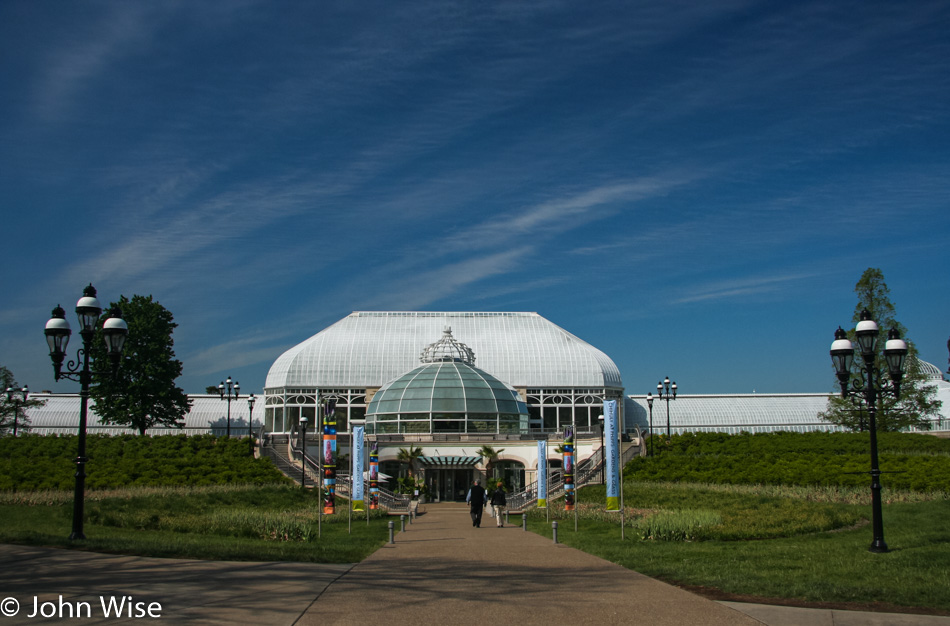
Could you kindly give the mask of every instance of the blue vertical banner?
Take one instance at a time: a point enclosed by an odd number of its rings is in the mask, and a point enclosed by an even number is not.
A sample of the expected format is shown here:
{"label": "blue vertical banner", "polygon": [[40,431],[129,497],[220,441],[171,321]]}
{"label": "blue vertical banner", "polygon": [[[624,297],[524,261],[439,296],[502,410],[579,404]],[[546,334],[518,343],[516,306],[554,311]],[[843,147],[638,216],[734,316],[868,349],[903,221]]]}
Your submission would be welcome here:
{"label": "blue vertical banner", "polygon": [[618,426],[618,408],[616,400],[609,400],[604,402],[604,428],[606,495],[606,511],[620,511],[619,469]]}
{"label": "blue vertical banner", "polygon": [[357,511],[364,511],[364,481],[363,468],[365,463],[364,444],[364,438],[365,426],[357,426],[353,428],[351,447],[352,468],[351,469],[352,491],[351,499],[352,503],[352,510]]}
{"label": "blue vertical banner", "polygon": [[547,452],[547,440],[538,440],[537,488],[537,507],[545,510],[546,506],[548,487],[547,482],[548,473]]}

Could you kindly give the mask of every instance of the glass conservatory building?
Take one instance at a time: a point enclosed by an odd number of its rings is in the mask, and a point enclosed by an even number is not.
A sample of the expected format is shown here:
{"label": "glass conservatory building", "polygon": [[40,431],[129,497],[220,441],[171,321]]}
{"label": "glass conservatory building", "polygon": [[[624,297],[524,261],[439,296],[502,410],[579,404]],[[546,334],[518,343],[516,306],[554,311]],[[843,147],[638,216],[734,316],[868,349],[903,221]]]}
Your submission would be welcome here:
{"label": "glass conservatory building", "polygon": [[606,354],[535,313],[502,312],[355,312],[281,355],[270,368],[265,385],[265,430],[274,433],[289,433],[303,417],[313,424],[324,401],[334,399],[338,433],[350,433],[353,420],[365,421],[367,435],[378,443],[381,472],[394,475],[406,467],[396,461],[401,448],[419,447],[423,453],[419,461],[427,491],[438,500],[462,499],[471,480],[479,475],[481,446],[498,446],[499,454],[494,465],[513,489],[523,488],[537,469],[537,439],[562,437],[568,425],[576,431],[578,460],[588,457],[599,443],[599,419],[605,399],[622,400],[623,388],[618,368]]}
{"label": "glass conservatory building", "polygon": [[[517,414],[518,431],[556,432],[571,424],[581,431],[596,431],[604,399],[622,399],[623,387],[618,368],[606,354],[535,313],[513,312],[355,312],[284,353],[272,365],[265,383],[265,430],[275,433],[288,433],[302,416],[314,423],[318,403],[330,398],[336,399],[337,430],[348,431],[350,420],[365,420],[369,401],[388,384],[387,401],[395,397],[396,381],[420,367],[420,354],[451,328],[452,337],[478,357],[475,372],[462,368],[451,375],[471,381],[473,376],[487,376],[499,383],[486,383],[490,390],[499,384],[516,392],[527,409],[527,418],[515,411],[503,410],[504,432],[511,432]],[[431,432],[467,433],[482,427],[474,417],[464,426],[457,421],[434,418]],[[408,426],[412,420],[407,418],[379,419],[391,423],[382,429],[407,433],[421,425]],[[432,375],[433,367],[425,367],[417,374],[436,377],[440,386],[448,380],[449,370]],[[467,398],[472,416],[478,413],[476,401],[490,398]],[[386,410],[384,416],[408,413]],[[433,405],[432,412],[439,413],[442,405]]]}

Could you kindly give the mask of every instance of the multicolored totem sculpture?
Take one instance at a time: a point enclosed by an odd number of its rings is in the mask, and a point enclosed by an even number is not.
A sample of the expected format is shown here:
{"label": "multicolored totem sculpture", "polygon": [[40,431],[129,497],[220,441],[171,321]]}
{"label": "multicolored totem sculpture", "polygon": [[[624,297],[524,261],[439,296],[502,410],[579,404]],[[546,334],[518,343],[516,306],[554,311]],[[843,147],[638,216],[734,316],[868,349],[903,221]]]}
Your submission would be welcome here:
{"label": "multicolored totem sculpture", "polygon": [[336,401],[331,399],[324,404],[323,432],[324,456],[324,493],[323,514],[332,515],[335,511],[336,462],[337,442],[335,407]]}
{"label": "multicolored totem sculpture", "polygon": [[574,436],[572,428],[567,428],[565,432],[565,440],[563,446],[563,466],[564,478],[565,500],[565,511],[573,511],[575,507],[574,463]]}
{"label": "multicolored totem sculpture", "polygon": [[374,442],[370,453],[369,474],[369,507],[372,511],[378,509],[379,501],[379,489],[378,480],[379,460],[377,443]]}

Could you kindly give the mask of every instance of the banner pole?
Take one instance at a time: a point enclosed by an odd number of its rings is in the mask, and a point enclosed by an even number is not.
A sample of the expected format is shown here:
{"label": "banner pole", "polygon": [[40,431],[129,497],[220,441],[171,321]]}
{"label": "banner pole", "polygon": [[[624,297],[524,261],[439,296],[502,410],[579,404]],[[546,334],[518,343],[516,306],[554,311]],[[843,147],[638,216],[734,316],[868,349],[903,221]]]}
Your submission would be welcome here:
{"label": "banner pole", "polygon": [[[619,460],[618,467],[620,490],[621,527],[621,536],[622,542],[625,538],[625,512],[624,493],[623,478],[622,445],[622,430],[621,425],[623,424],[622,411],[622,405],[618,414],[619,423],[617,429]],[[637,443],[642,447],[642,439]]]}
{"label": "banner pole", "polygon": [[[323,425],[321,404],[322,398],[319,394],[317,398],[316,417],[315,422],[319,422],[320,442],[318,456],[318,475],[317,479],[318,489],[318,538],[322,538],[323,489],[323,444],[322,433]],[[306,463],[306,458],[303,462]],[[317,431],[316,424],[315,431]]]}

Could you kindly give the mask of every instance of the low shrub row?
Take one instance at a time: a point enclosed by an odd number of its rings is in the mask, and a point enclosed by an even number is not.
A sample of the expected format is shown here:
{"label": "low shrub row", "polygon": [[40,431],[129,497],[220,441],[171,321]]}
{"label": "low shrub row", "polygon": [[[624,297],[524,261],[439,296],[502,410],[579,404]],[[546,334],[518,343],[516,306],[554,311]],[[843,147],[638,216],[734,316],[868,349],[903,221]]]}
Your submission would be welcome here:
{"label": "low shrub row", "polygon": [[[90,489],[106,489],[127,486],[155,486],[237,484],[262,484],[288,481],[269,459],[256,459],[250,456],[249,440],[221,438],[210,435],[187,436],[183,435],[145,437],[134,435],[89,435],[87,441],[86,486]],[[75,482],[75,459],[78,447],[77,436],[30,436],[0,438],[0,491],[69,489]]]}
{"label": "low shrub row", "polygon": [[[867,507],[842,499],[829,499],[826,492],[819,488],[788,490],[762,486],[727,487],[714,485],[656,483],[625,481],[624,488],[625,506],[623,520],[634,536],[642,540],[669,541],[718,540],[730,541],[770,539],[837,530],[859,523]],[[562,500],[550,502],[550,510],[534,509],[528,515],[532,519],[572,520],[576,514],[578,519],[612,526],[621,524],[620,512],[606,512],[604,508],[606,492],[604,486],[594,485],[579,490],[577,511],[564,511]]]}
{"label": "low shrub row", "polygon": [[[662,436],[653,441],[654,456],[635,458],[624,468],[624,477],[640,481],[666,481],[699,483],[826,486],[858,486],[870,484],[869,433],[783,433],[729,435],[710,433],[674,435],[668,443]],[[950,440],[925,435],[902,433],[880,433],[878,442],[882,482],[886,488],[920,491],[950,491]]]}

